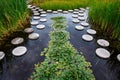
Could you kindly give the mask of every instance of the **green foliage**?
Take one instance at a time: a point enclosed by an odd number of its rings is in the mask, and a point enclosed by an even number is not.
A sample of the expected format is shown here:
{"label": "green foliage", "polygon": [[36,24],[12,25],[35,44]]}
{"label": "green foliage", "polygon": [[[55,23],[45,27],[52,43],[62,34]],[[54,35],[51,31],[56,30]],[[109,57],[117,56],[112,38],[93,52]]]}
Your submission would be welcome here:
{"label": "green foliage", "polygon": [[[48,48],[44,48],[46,49],[42,52],[42,55],[45,55],[46,57],[45,61],[40,64],[35,65],[35,71],[32,76],[31,78],[34,80],[95,80],[94,76],[93,76],[92,72],[89,67],[91,66],[89,62],[86,62],[85,58],[81,55],[83,54],[77,54],[77,50],[72,46],[68,40],[69,38],[69,33],[65,31],[66,26],[67,27],[65,23],[65,18],[63,17],[54,17],[53,19],[52,17],[53,23],[54,21],[52,28],[53,26],[54,30],[50,32],[50,37],[51,39],[49,43]],[[62,30],[58,30],[62,28],[60,27],[56,27],[58,23],[60,26],[59,22],[61,22],[61,25],[64,25],[64,29],[63,27]]]}
{"label": "green foliage", "polygon": [[21,24],[22,21],[19,20],[23,20],[27,17],[25,16],[28,15],[27,11],[28,13],[27,9],[26,0],[6,0],[8,1],[4,0],[1,0],[0,3],[0,36],[2,36],[2,33],[5,32],[6,32],[10,29],[15,29],[13,28],[17,27],[18,24]]}

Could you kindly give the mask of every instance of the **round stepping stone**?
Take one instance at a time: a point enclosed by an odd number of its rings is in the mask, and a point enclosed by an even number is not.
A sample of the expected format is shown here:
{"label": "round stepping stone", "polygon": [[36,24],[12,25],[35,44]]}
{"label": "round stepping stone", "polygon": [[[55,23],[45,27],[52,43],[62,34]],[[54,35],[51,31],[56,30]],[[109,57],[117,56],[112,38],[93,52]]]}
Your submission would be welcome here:
{"label": "round stepping stone", "polygon": [[42,11],[41,14],[46,14],[46,12],[44,11]]}
{"label": "round stepping stone", "polygon": [[54,14],[57,14],[59,12],[57,11],[53,11]]}
{"label": "round stepping stone", "polygon": [[12,54],[15,56],[20,56],[24,55],[27,51],[27,48],[23,46],[18,46],[20,47],[15,47],[17,48],[13,49]]}
{"label": "round stepping stone", "polygon": [[44,10],[42,9],[37,10],[40,12]]}
{"label": "round stepping stone", "polygon": [[1,60],[5,57],[5,53],[1,51],[0,52],[0,60]]}
{"label": "round stepping stone", "polygon": [[79,13],[84,13],[84,11],[82,10],[80,10]]}
{"label": "round stepping stone", "polygon": [[92,29],[88,29],[87,32],[87,33],[92,34],[96,34],[96,31]]}
{"label": "round stepping stone", "polygon": [[27,5],[28,8],[31,9],[32,5]]}
{"label": "round stepping stone", "polygon": [[100,46],[104,47],[108,47],[109,46],[109,42],[106,40],[102,39],[98,39],[97,42]]}
{"label": "round stepping stone", "polygon": [[51,10],[47,10],[48,13],[51,13],[53,11]]}
{"label": "round stepping stone", "polygon": [[77,23],[81,22],[77,19],[73,19],[72,22]]}
{"label": "round stepping stone", "polygon": [[74,9],[74,11],[79,11],[79,9]]}
{"label": "round stepping stone", "polygon": [[41,18],[39,16],[35,16],[34,15],[33,19],[37,20]]}
{"label": "round stepping stone", "polygon": [[40,21],[42,22],[46,22],[48,20],[44,18],[41,18]]}
{"label": "round stepping stone", "polygon": [[82,26],[77,26],[79,25],[75,26],[75,29],[79,30],[83,30],[85,28]]}
{"label": "round stepping stone", "polygon": [[16,37],[18,38],[14,38],[11,42],[11,44],[16,45],[20,44],[24,42],[24,39],[20,37]]}
{"label": "round stepping stone", "polygon": [[90,25],[89,24],[85,22],[82,22],[81,25],[86,27]]}
{"label": "round stepping stone", "polygon": [[28,38],[31,39],[38,39],[39,38],[39,34],[37,33],[33,33],[29,34]]}
{"label": "round stepping stone", "polygon": [[46,14],[41,14],[40,16],[42,17],[46,17]]}
{"label": "round stepping stone", "polygon": [[85,11],[85,9],[84,8],[80,8],[80,10]]}
{"label": "round stepping stone", "polygon": [[91,8],[87,7],[85,8],[88,10]]}
{"label": "round stepping stone", "polygon": [[73,14],[78,14],[80,12],[73,12]]}
{"label": "round stepping stone", "polygon": [[38,11],[33,11],[33,13],[38,13]]}
{"label": "round stepping stone", "polygon": [[120,54],[118,54],[117,57],[118,61],[120,61]]}
{"label": "round stepping stone", "polygon": [[62,10],[60,9],[56,10],[59,12],[62,12]]}
{"label": "round stepping stone", "polygon": [[73,10],[68,10],[69,12],[73,12]]}
{"label": "round stepping stone", "polygon": [[33,12],[37,10],[36,9],[32,9]]}
{"label": "round stepping stone", "polygon": [[36,25],[37,29],[41,29],[45,28],[45,25],[37,25],[37,27]]}
{"label": "round stepping stone", "polygon": [[23,32],[30,33],[31,33],[35,30],[32,28],[27,28],[23,30],[25,31]]}
{"label": "round stepping stone", "polygon": [[83,36],[82,34],[82,39],[86,41],[92,41],[93,39],[93,37],[91,35],[85,34]]}
{"label": "round stepping stone", "polygon": [[78,18],[78,15],[72,15],[73,18]]}
{"label": "round stepping stone", "polygon": [[37,21],[33,21],[32,20],[31,25],[36,25],[40,23]]}
{"label": "round stepping stone", "polygon": [[77,14],[82,17],[85,15],[81,13]]}
{"label": "round stepping stone", "polygon": [[38,7],[34,9],[38,10],[41,8]]}
{"label": "round stepping stone", "polygon": [[63,11],[64,14],[67,14],[69,12],[67,11]]}
{"label": "round stepping stone", "polygon": [[101,58],[102,58],[106,59],[110,57],[110,52],[107,50],[103,48],[99,48],[97,49],[96,50],[96,55],[100,57]]}
{"label": "round stepping stone", "polygon": [[41,14],[39,13],[34,13],[34,16],[39,16]]}
{"label": "round stepping stone", "polygon": [[84,21],[86,19],[83,17],[78,17],[79,20]]}

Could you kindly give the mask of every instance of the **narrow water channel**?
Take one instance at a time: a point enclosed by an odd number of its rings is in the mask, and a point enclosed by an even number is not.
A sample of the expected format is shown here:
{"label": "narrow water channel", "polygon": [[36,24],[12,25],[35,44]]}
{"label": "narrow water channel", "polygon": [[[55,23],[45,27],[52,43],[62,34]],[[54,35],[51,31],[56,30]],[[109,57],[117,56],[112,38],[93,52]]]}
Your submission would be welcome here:
{"label": "narrow water channel", "polygon": [[[80,24],[81,23],[77,24],[72,22],[72,15],[73,13],[64,14],[62,13],[55,14],[51,13],[47,13],[47,17],[43,17],[47,19],[47,22],[40,22],[40,24],[44,24],[46,26],[45,29],[39,30],[35,27],[37,26],[29,26],[33,28],[34,28],[34,32],[39,33],[40,37],[39,39],[35,40],[30,40],[26,37],[28,36],[24,36],[26,40],[25,41],[22,45],[26,46],[28,50],[26,54],[20,57],[18,57],[12,56],[12,51],[15,46],[10,47],[7,54],[11,54],[10,55],[5,57],[3,61],[1,61],[1,66],[2,71],[0,75],[0,80],[27,80],[30,76],[34,70],[34,64],[40,63],[40,62],[44,61],[44,58],[46,57],[42,57],[40,56],[40,52],[42,52],[44,48],[46,48],[48,45],[49,39],[50,41],[49,34],[50,30],[52,30],[50,26],[51,26],[52,23],[51,18],[57,16],[62,16],[66,17],[67,21],[68,28],[66,29],[70,34],[70,41],[74,47],[79,51],[77,52],[82,52],[85,57],[87,61],[91,62],[92,66],[92,69],[95,76],[96,80],[120,80],[120,63],[116,60],[114,55],[109,59],[104,60],[100,58],[95,55],[95,50],[101,46],[98,46],[96,42],[97,40],[95,35],[93,35],[94,39],[92,42],[87,42],[83,40],[81,38],[83,34],[87,33],[86,30],[90,28],[91,28],[91,26],[87,27],[82,31],[77,31],[75,28],[75,26]],[[85,18],[87,18],[88,13],[87,9],[85,13]],[[33,21],[32,17],[34,16],[31,16],[31,20]],[[20,34],[19,34],[18,37],[22,35]],[[108,47],[107,49],[109,49]]]}

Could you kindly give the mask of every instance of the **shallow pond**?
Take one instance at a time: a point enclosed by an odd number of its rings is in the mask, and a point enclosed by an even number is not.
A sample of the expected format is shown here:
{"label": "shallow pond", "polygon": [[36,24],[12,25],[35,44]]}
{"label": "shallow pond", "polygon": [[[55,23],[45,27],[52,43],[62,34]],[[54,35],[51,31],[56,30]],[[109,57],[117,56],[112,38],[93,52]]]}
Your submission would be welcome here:
{"label": "shallow pond", "polygon": [[[75,28],[75,26],[81,24],[79,23],[77,24],[72,22],[73,16],[72,18],[73,13],[64,14],[62,13],[55,14],[51,13],[47,13],[47,17],[42,17],[47,19],[47,22],[40,22],[40,24],[44,24],[46,26],[45,29],[38,30],[36,27],[37,26],[30,26],[34,28],[34,32],[39,33],[40,37],[39,39],[35,40],[29,40],[28,37],[27,33],[26,36],[22,35],[25,34],[26,33],[22,32],[21,33],[17,35],[19,38],[19,36],[23,36],[25,40],[25,41],[22,45],[26,46],[28,50],[26,54],[20,57],[16,57],[12,55],[12,50],[17,46],[12,46],[6,49],[8,50],[6,51],[8,55],[0,62],[1,64],[0,68],[1,66],[2,71],[0,75],[0,80],[27,80],[30,76],[34,70],[34,64],[40,63],[40,62],[44,61],[44,58],[46,57],[41,57],[39,53],[43,51],[44,47],[45,49],[48,45],[48,43],[50,39],[49,36],[49,32],[53,29],[49,26],[51,26],[52,22],[50,18],[57,16],[65,16],[67,20],[67,22],[68,28],[66,29],[70,34],[70,41],[73,46],[79,51],[77,52],[82,52],[85,57],[87,61],[91,62],[92,66],[92,69],[95,76],[96,80],[120,80],[120,62],[117,61],[116,56],[117,52],[116,54],[111,56],[111,58],[105,60],[100,58],[96,56],[95,51],[99,47],[97,43],[96,44],[97,39],[95,35],[93,35],[94,39],[93,41],[89,42],[87,42],[82,39],[82,35],[88,33],[85,31],[91,27],[92,26],[86,27],[85,28],[85,29],[81,31],[77,31]],[[87,18],[88,13],[87,9],[85,13],[85,18]],[[109,48],[106,49],[110,50],[111,52],[113,51]],[[31,21],[33,21],[32,17],[34,16],[31,16]],[[16,35],[14,36],[15,37],[17,36]],[[12,44],[7,44],[10,45]]]}

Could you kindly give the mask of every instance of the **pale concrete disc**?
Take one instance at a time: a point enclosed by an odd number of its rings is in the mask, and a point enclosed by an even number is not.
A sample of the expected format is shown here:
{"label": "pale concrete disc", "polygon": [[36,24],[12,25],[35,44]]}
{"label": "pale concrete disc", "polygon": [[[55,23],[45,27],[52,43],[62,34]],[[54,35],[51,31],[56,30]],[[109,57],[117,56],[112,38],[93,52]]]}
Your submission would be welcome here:
{"label": "pale concrete disc", "polygon": [[38,16],[34,16],[33,19],[36,20],[40,19],[40,17]]}
{"label": "pale concrete disc", "polygon": [[41,8],[37,7],[34,9],[38,10]]}
{"label": "pale concrete disc", "polygon": [[118,61],[120,61],[120,54],[118,54],[117,57]]}
{"label": "pale concrete disc", "polygon": [[54,14],[57,14],[59,12],[57,11],[53,11]]}
{"label": "pale concrete disc", "polygon": [[59,9],[56,11],[61,12],[64,10]]}
{"label": "pale concrete disc", "polygon": [[77,11],[73,12],[73,14],[78,14],[80,12],[75,12]]}
{"label": "pale concrete disc", "polygon": [[40,12],[44,10],[42,9],[37,10]]}
{"label": "pale concrete disc", "polygon": [[69,12],[73,12],[73,10],[68,10]]}
{"label": "pale concrete disc", "polygon": [[96,51],[96,55],[100,57],[101,58],[102,58],[106,59],[110,57],[110,52],[107,50],[103,48],[97,48]]}
{"label": "pale concrete disc", "polygon": [[13,49],[12,54],[15,56],[20,56],[24,55],[27,51],[27,48],[23,46],[18,46],[20,47],[15,47],[17,48]]}
{"label": "pale concrete disc", "polygon": [[42,14],[46,14],[46,11],[41,11],[43,12],[39,12]]}
{"label": "pale concrete disc", "polygon": [[74,9],[74,11],[79,11],[79,9]]}
{"label": "pale concrete disc", "polygon": [[84,8],[80,8],[80,10],[85,11],[85,9]]}
{"label": "pale concrete disc", "polygon": [[39,38],[39,34],[37,33],[33,33],[29,34],[28,38],[31,39],[38,39]]}
{"label": "pale concrete disc", "polygon": [[31,25],[36,25],[40,23],[37,21],[33,21],[32,20]]}
{"label": "pale concrete disc", "polygon": [[46,17],[48,15],[44,14],[39,15],[42,17]]}
{"label": "pale concrete disc", "polygon": [[96,34],[96,31],[92,29],[88,29],[87,32],[87,33],[92,34]]}
{"label": "pale concrete disc", "polygon": [[82,22],[81,25],[87,27],[89,26],[89,24],[85,22]]}
{"label": "pale concrete disc", "polygon": [[86,19],[83,17],[78,17],[79,20],[84,21]]}
{"label": "pale concrete disc", "polygon": [[41,17],[40,22],[46,22],[47,20],[48,19],[42,18]]}
{"label": "pale concrete disc", "polygon": [[108,41],[103,39],[98,39],[97,42],[100,46],[104,47],[108,47],[110,45]]}
{"label": "pale concrete disc", "polygon": [[79,13],[84,13],[84,11],[82,10],[80,10]]}
{"label": "pale concrete disc", "polygon": [[85,28],[82,26],[78,25],[74,27],[76,28],[75,29],[79,30],[83,30]]}
{"label": "pale concrete disc", "polygon": [[20,37],[18,37],[14,38],[11,42],[11,44],[16,45],[20,44],[24,42],[24,39]]}
{"label": "pale concrete disc", "polygon": [[73,18],[78,18],[78,15],[72,15]]}
{"label": "pale concrete disc", "polygon": [[37,25],[36,27],[37,29],[41,29],[45,28],[45,25]]}
{"label": "pale concrete disc", "polygon": [[64,14],[67,14],[69,12],[67,11],[63,11]]}
{"label": "pale concrete disc", "polygon": [[77,23],[81,22],[77,19],[73,19],[72,22]]}
{"label": "pale concrete disc", "polygon": [[92,41],[93,39],[93,37],[91,35],[85,34],[83,36],[82,34],[82,39],[86,41]]}
{"label": "pale concrete disc", "polygon": [[85,15],[82,13],[77,14],[82,17]]}
{"label": "pale concrete disc", "polygon": [[34,16],[39,16],[41,14],[39,13],[34,13]]}
{"label": "pale concrete disc", "polygon": [[40,13],[37,11],[33,11],[33,13]]}
{"label": "pale concrete disc", "polygon": [[48,13],[51,13],[53,11],[51,10],[47,10]]}
{"label": "pale concrete disc", "polygon": [[37,10],[33,8],[34,9],[31,9],[33,12]]}
{"label": "pale concrete disc", "polygon": [[31,33],[35,30],[32,28],[26,28],[25,27],[24,32],[29,33]]}
{"label": "pale concrete disc", "polygon": [[2,51],[0,51],[0,60],[1,60],[5,57],[5,53]]}

